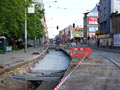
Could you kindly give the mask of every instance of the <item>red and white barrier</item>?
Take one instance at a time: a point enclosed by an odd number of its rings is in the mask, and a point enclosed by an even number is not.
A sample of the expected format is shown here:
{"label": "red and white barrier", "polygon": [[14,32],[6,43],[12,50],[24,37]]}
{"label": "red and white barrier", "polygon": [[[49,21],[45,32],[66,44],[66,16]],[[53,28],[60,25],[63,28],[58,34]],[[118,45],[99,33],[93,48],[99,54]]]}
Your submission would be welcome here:
{"label": "red and white barrier", "polygon": [[80,65],[84,60],[85,59],[87,55],[85,55],[82,60],[78,63],[74,69],[64,78],[63,79],[53,90],[58,90],[62,85],[68,78]]}
{"label": "red and white barrier", "polygon": [[84,57],[86,55],[88,57],[90,57],[92,52],[93,51],[89,48],[71,48],[69,52],[72,58],[73,57]]}

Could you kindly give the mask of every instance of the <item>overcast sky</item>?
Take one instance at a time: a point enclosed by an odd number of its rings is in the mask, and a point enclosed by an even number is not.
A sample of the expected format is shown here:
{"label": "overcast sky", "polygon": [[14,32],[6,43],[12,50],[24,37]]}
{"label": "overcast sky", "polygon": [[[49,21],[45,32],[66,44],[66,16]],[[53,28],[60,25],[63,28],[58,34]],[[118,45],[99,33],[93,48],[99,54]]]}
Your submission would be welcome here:
{"label": "overcast sky", "polygon": [[[57,33],[58,35],[58,31],[59,31],[70,25],[72,25],[74,22],[76,25],[80,25],[78,26],[83,27],[83,13],[87,12],[89,9],[89,11],[93,9],[99,1],[100,0],[57,0],[57,3],[53,2],[55,3],[52,2],[55,0],[45,0],[43,1],[44,3],[45,13],[48,29],[50,39],[51,38],[55,36]],[[58,25],[59,26],[59,30],[56,30],[56,26]]]}

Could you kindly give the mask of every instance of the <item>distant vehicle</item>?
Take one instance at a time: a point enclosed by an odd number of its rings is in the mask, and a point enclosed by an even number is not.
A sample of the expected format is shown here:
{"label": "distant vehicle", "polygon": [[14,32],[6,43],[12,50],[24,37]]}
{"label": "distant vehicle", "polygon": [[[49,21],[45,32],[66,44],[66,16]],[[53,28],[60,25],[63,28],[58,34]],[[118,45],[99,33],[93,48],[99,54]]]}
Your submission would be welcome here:
{"label": "distant vehicle", "polygon": [[17,44],[16,44],[19,49],[23,49],[24,47],[24,43],[22,39],[18,39]]}
{"label": "distant vehicle", "polygon": [[56,40],[56,44],[55,48],[56,50],[60,50],[60,44],[62,43],[62,39],[59,37],[57,37]]}

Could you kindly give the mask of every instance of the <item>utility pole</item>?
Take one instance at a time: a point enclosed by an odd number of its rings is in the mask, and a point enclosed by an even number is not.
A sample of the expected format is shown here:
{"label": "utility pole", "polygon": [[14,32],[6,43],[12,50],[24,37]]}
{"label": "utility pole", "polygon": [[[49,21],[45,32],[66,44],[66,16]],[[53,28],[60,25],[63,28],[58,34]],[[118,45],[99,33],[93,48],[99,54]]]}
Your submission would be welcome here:
{"label": "utility pole", "polygon": [[26,4],[26,0],[25,1],[25,47],[24,51],[26,54],[27,50],[27,11]]}

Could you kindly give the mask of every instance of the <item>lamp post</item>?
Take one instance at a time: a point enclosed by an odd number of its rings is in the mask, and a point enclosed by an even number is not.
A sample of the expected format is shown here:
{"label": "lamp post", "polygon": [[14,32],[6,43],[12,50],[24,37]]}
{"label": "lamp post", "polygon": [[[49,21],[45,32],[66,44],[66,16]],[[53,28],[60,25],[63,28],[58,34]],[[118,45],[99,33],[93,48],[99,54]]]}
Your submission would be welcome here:
{"label": "lamp post", "polygon": [[26,54],[27,50],[27,11],[26,4],[26,0],[25,1],[25,49],[24,51]]}
{"label": "lamp post", "polygon": [[[24,29],[25,33],[24,35],[25,43],[24,48],[25,46],[24,51],[26,54],[27,50],[27,9],[26,4],[27,0],[25,0],[25,31]],[[53,3],[51,2],[45,2],[48,3]],[[58,1],[53,1],[56,2]],[[45,4],[40,4],[43,5]]]}

